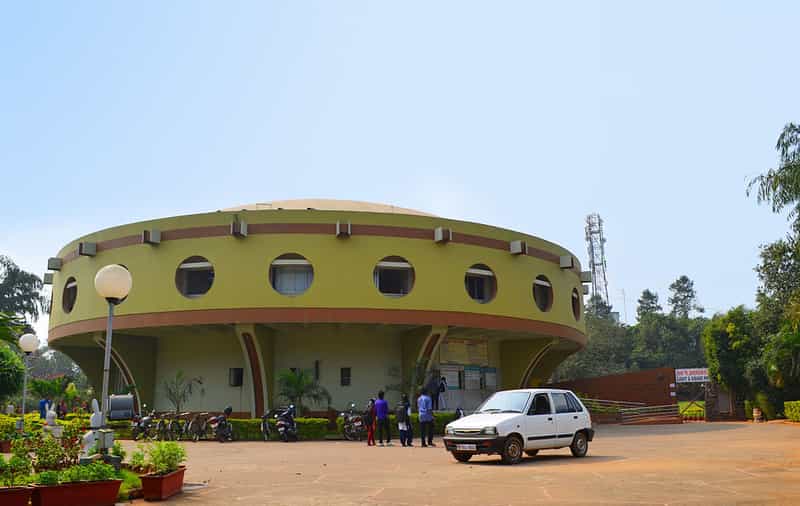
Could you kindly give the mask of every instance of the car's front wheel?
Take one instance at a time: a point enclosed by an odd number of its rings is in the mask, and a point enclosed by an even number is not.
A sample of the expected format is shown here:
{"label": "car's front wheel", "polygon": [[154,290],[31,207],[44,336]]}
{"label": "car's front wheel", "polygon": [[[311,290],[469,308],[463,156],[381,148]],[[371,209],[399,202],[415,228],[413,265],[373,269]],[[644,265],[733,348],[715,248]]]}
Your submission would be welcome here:
{"label": "car's front wheel", "polygon": [[471,459],[472,455],[472,454],[468,453],[458,452],[453,452],[452,454],[455,459],[460,462],[467,462]]}
{"label": "car's front wheel", "polygon": [[522,459],[523,449],[523,444],[520,438],[516,436],[511,436],[506,441],[501,456],[503,463],[511,465],[519,463]]}
{"label": "car's front wheel", "polygon": [[588,441],[585,433],[579,431],[574,437],[573,441],[570,447],[571,452],[574,457],[583,457],[587,454],[588,448]]}

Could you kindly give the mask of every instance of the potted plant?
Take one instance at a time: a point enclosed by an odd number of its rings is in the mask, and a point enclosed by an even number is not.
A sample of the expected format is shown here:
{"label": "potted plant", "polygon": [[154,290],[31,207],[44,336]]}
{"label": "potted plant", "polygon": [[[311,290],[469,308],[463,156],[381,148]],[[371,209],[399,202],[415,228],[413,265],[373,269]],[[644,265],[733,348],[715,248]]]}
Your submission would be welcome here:
{"label": "potted plant", "polygon": [[116,502],[122,480],[116,479],[115,471],[113,466],[99,462],[95,462],[87,465],[75,465],[59,471],[43,471],[37,477],[37,483],[32,496],[32,506],[113,506]]}
{"label": "potted plant", "polygon": [[[149,474],[141,476],[143,495],[146,500],[161,500],[166,499],[182,491],[185,467],[180,465],[186,460],[185,449],[176,442],[166,442],[157,442],[150,444],[144,465]],[[142,462],[141,451],[133,454],[131,460],[132,464]]]}
{"label": "potted plant", "polygon": [[13,455],[8,461],[0,454],[0,476],[2,479],[2,486],[0,486],[0,503],[4,506],[28,506],[29,500],[33,489],[27,486],[30,479],[31,465],[30,459],[25,455]]}

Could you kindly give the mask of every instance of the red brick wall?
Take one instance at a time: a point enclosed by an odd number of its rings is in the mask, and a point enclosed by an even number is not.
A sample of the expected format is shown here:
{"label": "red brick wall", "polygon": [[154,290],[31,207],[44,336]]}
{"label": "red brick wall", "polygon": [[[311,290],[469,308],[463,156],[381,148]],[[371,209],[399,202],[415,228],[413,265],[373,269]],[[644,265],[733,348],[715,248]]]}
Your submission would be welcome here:
{"label": "red brick wall", "polygon": [[673,368],[660,368],[622,374],[581,379],[553,384],[552,387],[573,390],[589,398],[620,401],[641,402],[650,405],[663,405],[677,403],[677,399],[669,394],[676,389],[671,388],[669,384],[675,384],[675,374]]}

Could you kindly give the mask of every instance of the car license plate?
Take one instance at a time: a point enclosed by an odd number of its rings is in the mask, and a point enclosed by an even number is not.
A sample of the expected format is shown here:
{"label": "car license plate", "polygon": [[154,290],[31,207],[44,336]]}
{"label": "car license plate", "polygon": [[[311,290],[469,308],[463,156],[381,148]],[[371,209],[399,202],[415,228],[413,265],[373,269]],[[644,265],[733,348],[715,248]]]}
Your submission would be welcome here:
{"label": "car license plate", "polygon": [[457,444],[456,446],[456,450],[459,451],[476,451],[478,447],[474,444]]}
{"label": "car license plate", "polygon": [[362,423],[357,421],[358,422],[354,422],[354,426],[359,427],[363,424]]}

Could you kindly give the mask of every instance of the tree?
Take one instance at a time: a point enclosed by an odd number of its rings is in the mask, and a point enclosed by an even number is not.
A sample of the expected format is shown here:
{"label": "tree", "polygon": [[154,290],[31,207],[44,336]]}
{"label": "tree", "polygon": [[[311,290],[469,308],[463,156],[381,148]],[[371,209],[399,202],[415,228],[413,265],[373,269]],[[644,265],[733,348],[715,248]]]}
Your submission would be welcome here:
{"label": "tree", "polygon": [[779,164],[777,168],[770,169],[764,174],[758,176],[749,182],[747,189],[747,196],[754,192],[758,203],[770,203],[773,212],[778,213],[784,211],[787,207],[791,208],[788,217],[794,221],[794,227],[797,231],[800,214],[800,125],[788,123],[779,136],[775,148],[779,155]]}
{"label": "tree", "polygon": [[62,397],[65,391],[67,385],[70,381],[70,379],[65,377],[59,377],[57,378],[43,379],[31,378],[30,383],[30,390],[34,396],[43,399],[47,399],[54,403]]}
{"label": "tree", "polygon": [[612,306],[605,302],[600,295],[596,294],[591,296],[586,305],[586,313],[598,318],[609,319],[613,319],[612,312]]}
{"label": "tree", "polygon": [[592,309],[586,311],[586,323],[588,342],[586,347],[581,351],[570,356],[563,362],[559,366],[552,376],[552,381],[564,381],[627,372],[631,365],[630,360],[632,348],[629,329],[611,317],[612,308],[599,297],[590,302]]}
{"label": "tree", "polygon": [[299,412],[303,412],[303,400],[307,399],[316,404],[320,404],[324,401],[329,405],[331,401],[331,396],[327,390],[323,387],[318,382],[309,371],[299,370],[285,370],[280,373],[278,379],[279,391],[279,395],[287,400],[296,406]]}
{"label": "tree", "polygon": [[34,321],[38,320],[41,311],[46,305],[46,299],[41,295],[42,281],[37,275],[21,270],[8,256],[0,255],[0,312],[21,317],[25,316]]}
{"label": "tree", "polygon": [[637,314],[637,318],[640,322],[645,316],[662,312],[662,308],[659,304],[659,298],[657,293],[653,292],[646,288],[638,300]]}
{"label": "tree", "polygon": [[790,235],[785,238],[760,247],[760,263],[755,269],[760,282],[756,296],[757,307],[758,311],[754,316],[754,323],[762,336],[777,333],[783,325],[787,307],[791,299],[795,294],[800,292],[800,243],[796,237]]}
{"label": "tree", "polygon": [[187,378],[182,371],[178,371],[173,378],[164,381],[163,385],[165,392],[167,398],[173,406],[175,412],[181,412],[181,407],[191,398],[195,387],[201,387],[201,395],[205,394],[202,388],[203,382],[202,377]]}
{"label": "tree", "polygon": [[9,347],[5,346],[0,346],[0,402],[20,392],[23,386],[24,374],[24,365],[19,355]]}
{"label": "tree", "polygon": [[18,346],[18,337],[23,331],[24,327],[24,323],[17,318],[4,312],[0,312],[0,343],[4,343],[16,349]]}
{"label": "tree", "polygon": [[761,341],[753,324],[752,312],[739,305],[725,314],[714,316],[703,331],[703,339],[705,354],[709,369],[709,374],[711,378],[739,393],[752,395],[758,388],[758,379],[753,365],[758,363],[761,353]]}
{"label": "tree", "polygon": [[684,274],[671,284],[669,288],[671,294],[668,301],[671,307],[671,314],[680,318],[688,318],[692,310],[703,313],[705,309],[697,304],[695,291],[693,281]]}

